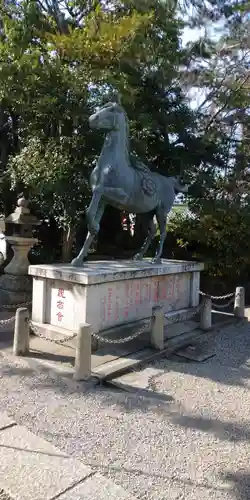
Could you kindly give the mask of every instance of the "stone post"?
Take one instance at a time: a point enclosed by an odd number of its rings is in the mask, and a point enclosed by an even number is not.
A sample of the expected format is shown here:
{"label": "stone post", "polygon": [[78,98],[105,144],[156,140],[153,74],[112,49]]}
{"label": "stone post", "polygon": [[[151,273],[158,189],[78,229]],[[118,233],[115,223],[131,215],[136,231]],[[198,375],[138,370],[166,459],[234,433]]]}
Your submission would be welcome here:
{"label": "stone post", "polygon": [[163,308],[159,306],[157,306],[152,309],[152,321],[150,337],[150,341],[151,345],[157,349],[162,350],[164,347],[164,315]]}
{"label": "stone post", "polygon": [[14,336],[13,353],[15,356],[19,356],[26,355],[29,351],[29,312],[27,308],[18,308],[16,312],[15,323]]}
{"label": "stone post", "polygon": [[88,380],[91,376],[91,326],[87,324],[83,324],[79,326],[77,338],[77,344],[75,356],[75,368],[74,379],[78,381],[84,380]]}
{"label": "stone post", "polygon": [[237,287],[236,289],[234,307],[234,314],[236,317],[243,318],[245,317],[245,291],[244,287]]}
{"label": "stone post", "polygon": [[203,296],[202,299],[202,306],[200,316],[200,325],[201,329],[206,330],[204,331],[211,329],[212,323],[212,301],[211,297],[207,296]]}

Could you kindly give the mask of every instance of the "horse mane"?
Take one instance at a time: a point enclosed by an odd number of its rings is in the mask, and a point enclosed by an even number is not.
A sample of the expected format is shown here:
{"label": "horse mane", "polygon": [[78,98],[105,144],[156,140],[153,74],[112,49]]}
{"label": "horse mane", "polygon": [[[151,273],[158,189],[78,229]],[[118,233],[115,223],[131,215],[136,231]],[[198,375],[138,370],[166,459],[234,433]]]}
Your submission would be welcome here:
{"label": "horse mane", "polygon": [[102,109],[104,108],[115,107],[119,110],[117,111],[124,112],[125,115],[126,113],[123,107],[118,103],[114,101],[115,102],[109,101],[111,102],[108,102],[102,105],[101,108]]}
{"label": "horse mane", "polygon": [[102,106],[102,110],[103,108],[105,109],[111,107],[115,107],[119,112],[123,113],[125,119],[126,129],[126,144],[129,157],[130,155],[130,146],[129,141],[130,143],[129,132],[130,132],[128,115],[122,105],[118,103],[115,101],[111,101],[106,103]]}

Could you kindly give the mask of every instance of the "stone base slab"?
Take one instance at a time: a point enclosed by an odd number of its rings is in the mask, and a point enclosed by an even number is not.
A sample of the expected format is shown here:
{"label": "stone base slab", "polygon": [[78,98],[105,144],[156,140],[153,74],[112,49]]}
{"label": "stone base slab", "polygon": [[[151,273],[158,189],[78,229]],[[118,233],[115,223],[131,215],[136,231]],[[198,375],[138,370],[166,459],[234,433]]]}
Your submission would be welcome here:
{"label": "stone base slab", "polygon": [[201,362],[205,361],[216,355],[214,333],[208,333],[206,337],[202,340],[193,344],[191,344],[179,350],[175,354],[176,356],[192,361]]}
{"label": "stone base slab", "polygon": [[99,332],[113,327],[152,317],[152,309],[156,306],[162,306],[165,315],[191,308],[195,308],[199,302],[199,290],[200,270],[204,269],[202,263],[168,260],[163,260],[161,264],[151,264],[146,260],[141,262],[127,261],[101,261],[89,262],[82,268],[75,268],[69,265],[44,265],[30,266],[29,273],[33,278],[33,299],[32,320],[38,323],[52,325],[73,332],[77,331],[80,324],[86,323],[90,324],[94,332]]}

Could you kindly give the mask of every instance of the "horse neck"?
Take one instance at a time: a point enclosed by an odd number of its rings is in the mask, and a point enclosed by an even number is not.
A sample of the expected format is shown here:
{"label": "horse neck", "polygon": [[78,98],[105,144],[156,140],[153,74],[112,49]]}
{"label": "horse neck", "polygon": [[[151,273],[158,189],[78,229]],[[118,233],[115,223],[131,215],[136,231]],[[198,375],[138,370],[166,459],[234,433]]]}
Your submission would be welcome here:
{"label": "horse neck", "polygon": [[125,116],[121,113],[118,122],[118,130],[113,130],[108,133],[105,138],[104,143],[99,160],[100,162],[105,164],[107,159],[112,155],[112,163],[117,163],[116,159],[119,160],[118,164],[125,164],[129,165],[129,148],[128,129],[128,125]]}

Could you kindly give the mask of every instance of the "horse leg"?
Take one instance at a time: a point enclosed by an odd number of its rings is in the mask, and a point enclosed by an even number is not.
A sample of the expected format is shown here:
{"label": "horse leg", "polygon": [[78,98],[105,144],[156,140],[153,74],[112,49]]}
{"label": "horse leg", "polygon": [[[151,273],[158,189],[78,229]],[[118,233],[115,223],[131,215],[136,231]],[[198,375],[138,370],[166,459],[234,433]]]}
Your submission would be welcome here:
{"label": "horse leg", "polygon": [[167,214],[165,210],[165,207],[161,206],[158,206],[156,212],[156,216],[160,231],[160,239],[156,252],[155,256],[152,260],[152,264],[161,262],[161,257],[163,249],[163,247],[166,237],[166,230]]}
{"label": "horse leg", "polygon": [[93,226],[89,226],[89,230],[86,239],[82,248],[77,257],[72,260],[71,264],[75,267],[81,267],[83,264],[84,259],[86,258],[94,239],[97,235],[99,231],[100,227],[100,222],[104,212],[105,207],[105,203],[101,203],[97,210],[96,216]]}
{"label": "horse leg", "polygon": [[141,260],[146,253],[152,241],[156,235],[156,227],[153,220],[153,216],[149,221],[148,232],[148,234],[140,250],[133,258],[133,260]]}
{"label": "horse leg", "polygon": [[96,228],[96,218],[99,205],[103,192],[100,188],[95,188],[93,192],[92,198],[89,206],[86,212],[86,216],[88,228],[89,232],[94,233],[98,233],[99,229],[98,228],[98,222]]}

